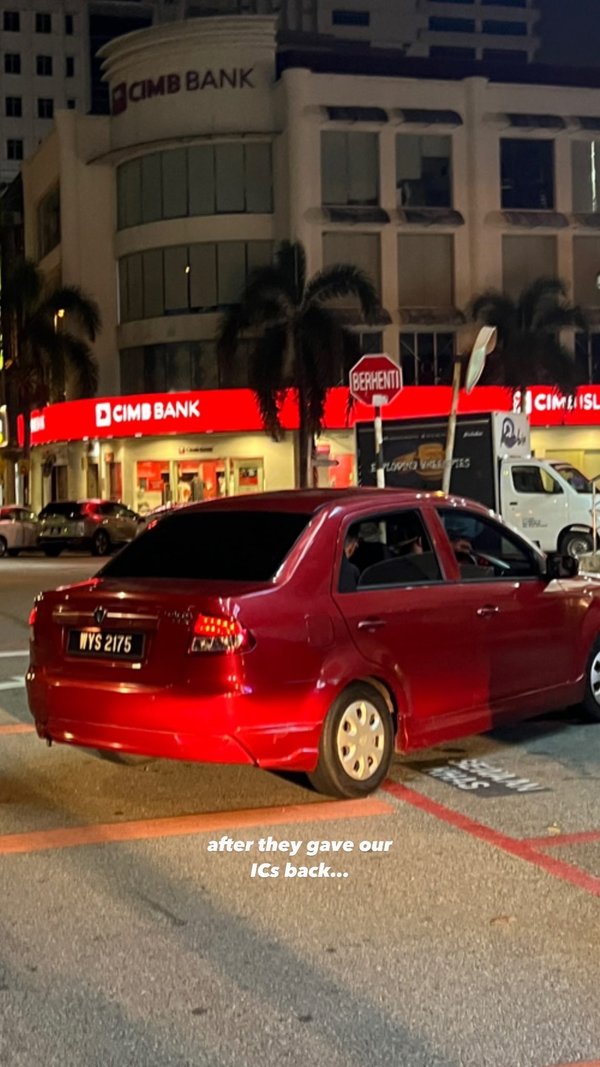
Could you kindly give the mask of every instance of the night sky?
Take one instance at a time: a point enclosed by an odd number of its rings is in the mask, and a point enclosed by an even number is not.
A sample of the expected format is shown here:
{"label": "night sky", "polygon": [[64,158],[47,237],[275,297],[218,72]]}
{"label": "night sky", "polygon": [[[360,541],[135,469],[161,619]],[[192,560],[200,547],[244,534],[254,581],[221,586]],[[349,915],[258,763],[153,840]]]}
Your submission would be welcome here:
{"label": "night sky", "polygon": [[600,67],[600,0],[538,0],[541,13],[541,22],[538,26],[538,31],[542,44],[537,56],[539,62],[563,65],[591,66]]}

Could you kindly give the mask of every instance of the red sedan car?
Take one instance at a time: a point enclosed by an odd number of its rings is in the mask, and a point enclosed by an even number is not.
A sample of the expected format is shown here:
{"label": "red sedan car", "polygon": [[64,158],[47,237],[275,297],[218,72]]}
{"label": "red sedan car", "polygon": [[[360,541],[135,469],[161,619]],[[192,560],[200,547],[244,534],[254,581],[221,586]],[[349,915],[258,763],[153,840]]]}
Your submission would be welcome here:
{"label": "red sedan car", "polygon": [[334,796],[362,796],[374,790],[386,775],[393,754],[486,730],[503,720],[515,720],[583,701],[593,718],[600,718],[600,583],[573,576],[577,563],[554,555],[547,560],[536,547],[477,504],[442,495],[390,490],[294,491],[223,499],[185,507],[153,524],[106,565],[94,579],[40,595],[31,614],[32,638],[26,689],[39,736],[50,741],[157,756],[305,771],[318,789]]}

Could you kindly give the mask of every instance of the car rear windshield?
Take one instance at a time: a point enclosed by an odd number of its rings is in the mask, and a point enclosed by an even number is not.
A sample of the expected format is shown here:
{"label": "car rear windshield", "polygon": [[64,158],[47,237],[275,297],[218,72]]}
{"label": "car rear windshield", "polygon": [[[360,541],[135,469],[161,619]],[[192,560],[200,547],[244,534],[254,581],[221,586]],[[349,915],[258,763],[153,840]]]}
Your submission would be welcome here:
{"label": "car rear windshield", "polygon": [[121,551],[101,572],[103,577],[119,578],[212,579],[226,581],[268,581],[275,575],[294,543],[311,519],[311,515],[285,512],[227,510],[223,511],[203,511],[173,515],[162,518]]}
{"label": "car rear windshield", "polygon": [[64,501],[48,504],[40,511],[40,518],[44,519],[53,516],[58,516],[64,518],[80,518],[84,513],[84,508],[80,503]]}

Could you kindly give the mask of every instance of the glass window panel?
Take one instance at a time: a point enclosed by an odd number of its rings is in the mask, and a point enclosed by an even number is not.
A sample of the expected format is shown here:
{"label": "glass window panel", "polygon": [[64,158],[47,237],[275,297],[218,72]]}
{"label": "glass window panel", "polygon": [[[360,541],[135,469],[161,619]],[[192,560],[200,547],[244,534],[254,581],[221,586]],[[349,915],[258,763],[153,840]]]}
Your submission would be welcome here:
{"label": "glass window panel", "polygon": [[188,291],[189,281],[187,268],[188,264],[188,251],[187,246],[178,246],[164,249],[164,278],[165,300],[165,312],[169,314],[187,312],[189,308]]}
{"label": "glass window panel", "polygon": [[247,243],[247,270],[248,274],[253,271],[260,268],[271,265],[273,261],[273,246],[271,241],[251,241]]}
{"label": "glass window panel", "polygon": [[170,344],[166,346],[167,365],[166,372],[169,391],[180,391],[192,389],[191,378],[191,364],[189,344],[185,343],[177,344]]}
{"label": "glass window panel", "polygon": [[348,166],[348,180],[347,203],[351,205],[365,205],[378,204],[379,197],[378,135],[373,133],[347,133]]}
{"label": "glass window panel", "polygon": [[150,392],[163,392],[167,390],[168,386],[166,371],[166,354],[165,350],[167,346],[163,345],[150,345],[145,348],[144,365],[144,373],[145,391]]}
{"label": "glass window panel", "polygon": [[322,204],[327,205],[343,205],[347,203],[348,189],[347,158],[347,147],[346,134],[338,131],[328,131],[321,134],[321,162]]}
{"label": "glass window panel", "polygon": [[246,248],[244,242],[223,242],[217,246],[218,305],[230,305],[238,303],[246,280]]}
{"label": "glass window panel", "polygon": [[198,215],[213,214],[215,210],[215,159],[213,146],[200,145],[191,147],[188,152],[189,215],[193,216]]}
{"label": "glass window panel", "polygon": [[218,305],[217,290],[216,247],[215,243],[203,243],[190,246],[189,252],[190,274],[190,305],[192,309],[205,309],[214,308]]}
{"label": "glass window panel", "polygon": [[142,252],[144,290],[144,318],[162,316],[164,313],[163,272],[163,255],[162,250],[156,249]]}
{"label": "glass window panel", "polygon": [[141,162],[138,158],[121,165],[117,171],[117,199],[118,225],[119,229],[137,225],[141,222]]}
{"label": "glass window panel", "polygon": [[504,235],[502,241],[503,271],[503,287],[505,294],[517,299],[523,289],[540,277],[557,277],[557,247],[556,238],[552,236],[526,236]]}
{"label": "glass window panel", "polygon": [[162,217],[166,219],[186,216],[188,207],[187,172],[186,149],[178,149],[161,153],[162,173]]}
{"label": "glass window panel", "polygon": [[591,374],[591,383],[596,384],[600,384],[600,333],[595,333],[590,336],[590,352]]}
{"label": "glass window panel", "polygon": [[404,386],[416,384],[415,345],[415,335],[411,333],[402,333],[400,336],[400,361],[402,369],[403,382]]}
{"label": "glass window panel", "polygon": [[119,314],[120,322],[125,322],[130,320],[129,305],[128,275],[128,266],[127,257],[124,257],[119,260],[118,265],[119,297]]}
{"label": "glass window panel", "polygon": [[435,384],[435,364],[434,359],[435,347],[435,335],[430,333],[421,333],[417,335],[417,363],[418,385],[431,385]]}
{"label": "glass window panel", "polygon": [[216,197],[217,213],[230,213],[243,212],[245,208],[244,185],[244,159],[243,146],[240,142],[215,145]]}
{"label": "glass window panel", "polygon": [[216,347],[215,342],[204,341],[193,343],[191,357],[192,389],[215,389],[219,387],[218,365]]}
{"label": "glass window panel", "polygon": [[399,307],[449,307],[453,305],[454,298],[453,275],[454,271],[453,256],[453,237],[449,235],[440,235],[413,234],[399,236],[398,244]]}
{"label": "glass window panel", "polygon": [[[325,266],[337,264],[353,264],[364,270],[368,274],[380,294],[381,288],[380,241],[378,234],[332,233],[326,233],[323,237],[323,260]],[[345,298],[343,303],[347,305],[355,302],[352,298]]]}
{"label": "glass window panel", "polygon": [[269,213],[273,211],[272,174],[272,156],[270,143],[246,143],[245,150],[245,183],[246,211],[250,213]]}
{"label": "glass window panel", "polygon": [[506,138],[501,140],[501,201],[503,209],[542,210],[554,209],[554,144],[551,140]]}
{"label": "glass window panel", "polygon": [[396,179],[399,206],[451,207],[452,203],[451,170],[451,159],[452,141],[449,136],[431,136],[401,135],[396,138]]}
{"label": "glass window panel", "polygon": [[141,221],[145,223],[161,219],[162,208],[161,197],[161,155],[157,153],[142,158],[141,164],[142,176],[141,174],[142,198]]}
{"label": "glass window panel", "polygon": [[135,254],[127,257],[128,280],[127,280],[129,320],[138,320],[143,318],[143,289],[142,258],[140,254]]}
{"label": "glass window panel", "polygon": [[600,211],[600,140],[574,141],[572,145],[572,173],[573,195],[573,211],[583,213],[595,213]]}
{"label": "glass window panel", "polygon": [[579,331],[575,336],[575,360],[578,383],[584,384],[592,381],[589,362],[588,343],[588,335]]}
{"label": "glass window panel", "polygon": [[142,347],[124,349],[120,353],[120,387],[121,395],[127,395],[139,393],[144,391],[144,375],[143,371],[144,363],[144,348]]}
{"label": "glass window panel", "polygon": [[600,237],[595,236],[573,237],[573,279],[575,303],[590,307],[600,305],[600,293],[596,281],[600,268]]}

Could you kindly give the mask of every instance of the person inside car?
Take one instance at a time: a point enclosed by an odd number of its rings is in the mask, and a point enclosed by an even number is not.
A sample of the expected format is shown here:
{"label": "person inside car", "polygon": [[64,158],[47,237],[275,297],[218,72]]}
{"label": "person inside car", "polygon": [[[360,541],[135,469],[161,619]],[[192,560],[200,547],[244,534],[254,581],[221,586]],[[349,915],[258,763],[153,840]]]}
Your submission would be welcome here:
{"label": "person inside car", "polygon": [[354,591],[357,587],[360,571],[356,565],[351,562],[351,558],[354,554],[358,546],[358,534],[355,528],[351,528],[348,533],[344,545],[340,575],[339,591],[344,592]]}

